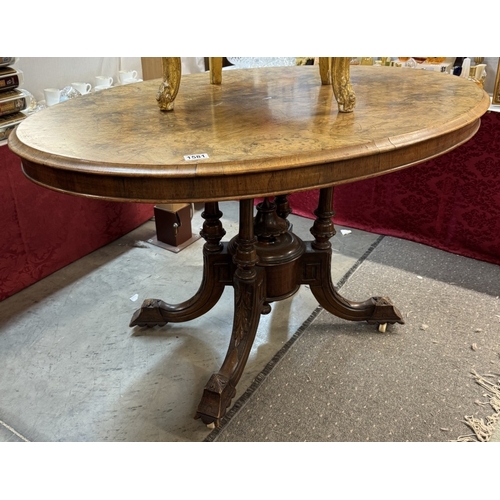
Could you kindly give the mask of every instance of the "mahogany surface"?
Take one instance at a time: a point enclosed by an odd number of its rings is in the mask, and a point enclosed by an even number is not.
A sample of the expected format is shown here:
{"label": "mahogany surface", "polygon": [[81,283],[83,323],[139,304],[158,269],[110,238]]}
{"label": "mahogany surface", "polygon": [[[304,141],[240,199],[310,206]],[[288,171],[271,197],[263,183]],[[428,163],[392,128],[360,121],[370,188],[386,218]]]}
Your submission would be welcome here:
{"label": "mahogany surface", "polygon": [[[488,95],[476,85],[458,77],[425,71],[396,68],[352,67],[351,77],[358,101],[352,114],[339,113],[331,89],[318,83],[316,68],[304,66],[227,71],[222,87],[207,84],[205,74],[183,76],[183,91],[177,97],[174,111],[160,112],[155,101],[158,80],[119,87],[67,101],[24,120],[10,136],[9,147],[22,158],[24,171],[28,178],[49,188],[78,195],[125,201],[167,203],[205,201],[201,234],[205,240],[203,277],[197,294],[181,304],[167,304],[159,299],[146,299],[134,315],[129,326],[157,326],[194,319],[208,312],[218,301],[227,285],[234,288],[233,328],[226,357],[220,369],[208,381],[195,416],[207,424],[219,425],[234,395],[253,343],[261,314],[270,313],[272,302],[291,296],[305,283],[323,308],[341,318],[381,325],[404,322],[400,313],[387,297],[372,297],[360,302],[350,301],[339,294],[331,282],[331,239],[335,234],[333,223],[333,186],[394,171],[443,153],[473,137],[490,103]],[[311,231],[312,241],[303,241],[290,230],[288,193],[320,187],[320,196]],[[225,243],[218,202],[222,200],[240,200],[239,234]],[[208,154],[205,160],[187,161],[184,155]],[[254,198],[265,197],[254,216]]]}

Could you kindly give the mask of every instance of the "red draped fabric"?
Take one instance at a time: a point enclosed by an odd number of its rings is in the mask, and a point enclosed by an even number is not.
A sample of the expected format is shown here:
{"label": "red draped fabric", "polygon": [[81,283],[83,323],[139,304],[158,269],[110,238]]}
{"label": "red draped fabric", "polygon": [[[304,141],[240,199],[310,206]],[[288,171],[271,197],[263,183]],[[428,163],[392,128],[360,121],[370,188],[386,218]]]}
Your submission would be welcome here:
{"label": "red draped fabric", "polygon": [[21,170],[21,160],[5,146],[0,146],[0,300],[4,299],[76,260],[118,238],[135,228],[153,216],[153,205],[110,202],[83,198],[59,193],[41,187],[26,179]]}
{"label": "red draped fabric", "polygon": [[[380,234],[398,237],[421,243],[454,253],[500,265],[500,113],[488,112],[483,117],[479,131],[471,140],[446,154],[407,169],[372,179],[335,187],[334,193],[335,223],[341,225]],[[318,191],[291,194],[289,198],[294,214],[314,218],[313,212],[317,205]]]}

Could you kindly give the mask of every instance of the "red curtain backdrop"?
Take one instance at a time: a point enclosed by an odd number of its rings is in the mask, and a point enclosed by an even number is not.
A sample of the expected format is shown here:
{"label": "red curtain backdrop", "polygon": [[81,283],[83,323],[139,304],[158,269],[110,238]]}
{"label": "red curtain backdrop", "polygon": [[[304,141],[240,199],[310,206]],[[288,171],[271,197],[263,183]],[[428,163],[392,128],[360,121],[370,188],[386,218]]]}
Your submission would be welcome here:
{"label": "red curtain backdrop", "polygon": [[[425,244],[454,253],[500,265],[500,113],[488,112],[483,116],[480,129],[471,140],[446,154],[402,171],[367,180],[335,187],[334,194],[335,223],[341,225],[380,234],[398,237]],[[317,205],[318,191],[292,194],[289,198],[294,214],[312,218]]]}
{"label": "red curtain backdrop", "polygon": [[39,186],[28,180],[22,173],[20,159],[5,146],[0,146],[0,300],[4,299],[132,230],[153,216],[153,205],[109,202],[61,194]]}

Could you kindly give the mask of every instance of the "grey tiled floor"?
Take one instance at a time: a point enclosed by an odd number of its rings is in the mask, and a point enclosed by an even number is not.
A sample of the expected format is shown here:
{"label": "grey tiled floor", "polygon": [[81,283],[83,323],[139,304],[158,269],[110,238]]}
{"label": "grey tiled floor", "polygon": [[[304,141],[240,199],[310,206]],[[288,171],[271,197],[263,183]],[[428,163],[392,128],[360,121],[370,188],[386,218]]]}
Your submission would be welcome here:
{"label": "grey tiled floor", "polygon": [[[79,442],[121,441],[135,442],[156,441],[202,441],[211,430],[193,417],[205,384],[212,373],[217,372],[225,356],[232,325],[233,297],[231,288],[227,288],[218,304],[203,317],[189,322],[148,329],[127,327],[131,316],[145,298],[161,298],[167,302],[178,303],[192,296],[198,288],[201,277],[203,239],[199,240],[176,254],[146,242],[155,235],[154,222],[149,221],[137,229],[0,303],[0,441]],[[271,314],[262,316],[254,345],[235,399],[241,395],[274,355],[297,330],[318,305],[307,287],[303,287],[292,298],[274,304]],[[334,239],[333,280],[337,282],[376,239],[377,235],[355,230],[344,237],[339,232]],[[227,240],[237,232],[238,203],[228,202],[220,204]],[[311,220],[291,215],[294,232],[309,241]],[[197,232],[202,223],[201,210],[196,210],[193,220],[193,231]]]}

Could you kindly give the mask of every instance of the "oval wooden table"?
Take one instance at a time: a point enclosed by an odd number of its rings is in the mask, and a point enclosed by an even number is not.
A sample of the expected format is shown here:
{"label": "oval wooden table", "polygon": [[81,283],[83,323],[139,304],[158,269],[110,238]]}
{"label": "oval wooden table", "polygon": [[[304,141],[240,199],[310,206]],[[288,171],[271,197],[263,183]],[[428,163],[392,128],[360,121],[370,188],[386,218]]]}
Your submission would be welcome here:
{"label": "oval wooden table", "polygon": [[[333,186],[391,172],[444,153],[473,137],[490,103],[488,95],[473,83],[458,77],[432,72],[398,68],[352,67],[351,77],[357,100],[354,113],[339,113],[330,86],[321,86],[316,67],[304,66],[227,71],[222,86],[210,85],[204,73],[185,76],[173,112],[160,112],[155,99],[159,80],[118,87],[58,104],[26,119],[10,136],[9,147],[22,158],[24,175],[40,185],[65,193],[122,201],[156,203],[205,202],[201,235],[205,238],[203,278],[199,290],[190,300],[172,305],[157,299],[146,299],[129,325],[152,326],[191,320],[204,314],[216,304],[226,286],[234,286],[234,323],[227,354],[221,368],[208,381],[195,416],[207,424],[218,425],[231,401],[251,348],[261,314],[270,313],[272,302],[292,296],[302,284],[307,284],[322,307],[341,318],[378,324],[403,323],[402,316],[387,297],[373,297],[361,302],[350,301],[339,294],[331,282],[331,238],[334,234]],[[320,188],[320,196],[310,242],[301,240],[293,232],[287,219],[290,211],[287,193]],[[225,243],[218,202],[222,200],[240,200],[239,235]],[[264,201],[254,210],[254,199],[264,197]]]}

